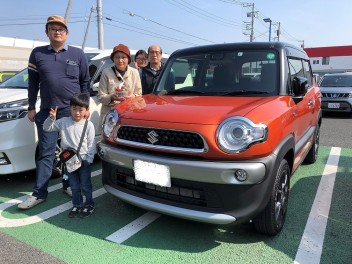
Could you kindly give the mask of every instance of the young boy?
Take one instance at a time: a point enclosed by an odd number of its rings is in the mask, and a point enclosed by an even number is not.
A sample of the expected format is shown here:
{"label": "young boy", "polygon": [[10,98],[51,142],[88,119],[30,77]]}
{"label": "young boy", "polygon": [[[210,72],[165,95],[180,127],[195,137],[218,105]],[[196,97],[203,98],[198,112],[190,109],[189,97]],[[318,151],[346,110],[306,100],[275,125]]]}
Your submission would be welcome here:
{"label": "young boy", "polygon": [[[72,190],[72,199],[73,207],[68,216],[71,218],[78,216],[82,218],[86,218],[94,212],[94,202],[92,196],[91,169],[90,165],[93,161],[95,150],[95,144],[94,139],[95,135],[94,124],[89,120],[80,151],[80,153],[82,160],[82,164],[80,168],[70,173],[66,172],[69,178],[70,186]],[[70,148],[77,149],[81,138],[86,119],[84,117],[89,109],[89,96],[86,94],[75,94],[70,101],[70,107],[71,117],[64,117],[58,120],[56,120],[57,107],[50,109],[50,114],[43,124],[43,129],[48,132],[53,131],[59,131],[61,136],[61,148],[64,149]],[[86,199],[84,204],[81,192],[82,191]]]}

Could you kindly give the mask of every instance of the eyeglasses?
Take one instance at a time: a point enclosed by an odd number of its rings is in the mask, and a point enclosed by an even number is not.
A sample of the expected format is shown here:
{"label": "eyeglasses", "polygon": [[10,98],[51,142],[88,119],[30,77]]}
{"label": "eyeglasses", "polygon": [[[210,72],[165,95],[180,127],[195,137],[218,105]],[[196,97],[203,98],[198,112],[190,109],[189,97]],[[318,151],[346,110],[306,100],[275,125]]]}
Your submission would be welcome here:
{"label": "eyeglasses", "polygon": [[66,29],[62,28],[49,28],[47,29],[51,32],[57,32],[61,34],[62,34],[67,31]]}
{"label": "eyeglasses", "polygon": [[159,51],[150,51],[149,54],[154,55],[159,55],[162,53]]}
{"label": "eyeglasses", "polygon": [[129,58],[125,57],[114,57],[114,59],[119,60],[126,60]]}

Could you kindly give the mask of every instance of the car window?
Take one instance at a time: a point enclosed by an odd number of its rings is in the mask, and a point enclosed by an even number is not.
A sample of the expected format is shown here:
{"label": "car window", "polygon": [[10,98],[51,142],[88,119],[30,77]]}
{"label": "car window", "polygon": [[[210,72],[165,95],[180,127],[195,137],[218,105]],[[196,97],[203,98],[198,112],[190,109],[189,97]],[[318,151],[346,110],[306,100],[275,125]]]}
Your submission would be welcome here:
{"label": "car window", "polygon": [[291,82],[293,81],[294,77],[305,77],[304,71],[303,68],[302,61],[299,59],[292,58],[288,58],[290,72],[290,76]]}
{"label": "car window", "polygon": [[308,83],[311,87],[313,83],[313,78],[311,68],[309,62],[305,60],[303,60],[303,64],[305,75],[306,79],[307,77]]}
{"label": "car window", "polygon": [[339,76],[324,76],[324,77],[320,84],[320,87],[352,87],[352,75],[344,75],[346,76],[341,75]]}
{"label": "car window", "polygon": [[0,85],[0,89],[5,89],[3,88],[10,89],[12,88],[17,89],[27,89],[28,87],[28,69],[26,68],[12,77],[7,80]]}
{"label": "car window", "polygon": [[[156,93],[165,90],[170,92],[170,88],[187,92],[201,93],[204,95],[224,95],[248,92],[249,95],[258,93],[269,94],[277,93],[278,89],[278,57],[276,53],[268,50],[252,51],[247,51],[237,50],[224,52],[224,51],[205,54],[199,54],[188,56],[168,59],[170,60],[156,88]],[[170,84],[172,80],[175,84]]]}

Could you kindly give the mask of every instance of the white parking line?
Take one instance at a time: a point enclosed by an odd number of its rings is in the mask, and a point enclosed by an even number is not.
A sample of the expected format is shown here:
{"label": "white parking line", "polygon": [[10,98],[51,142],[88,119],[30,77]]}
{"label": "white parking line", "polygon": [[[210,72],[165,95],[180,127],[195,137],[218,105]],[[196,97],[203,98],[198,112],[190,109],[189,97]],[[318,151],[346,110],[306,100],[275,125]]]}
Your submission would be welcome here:
{"label": "white parking line", "polygon": [[[0,204],[0,227],[16,227],[28,225],[36,223],[44,220],[63,212],[71,208],[73,203],[70,201],[43,212],[29,217],[18,219],[9,219],[2,216],[2,212],[6,209],[10,207],[18,204],[26,199],[28,195],[23,196],[19,197]],[[94,198],[106,193],[105,188],[101,188],[93,192],[93,198]],[[62,188],[62,183],[61,183],[48,187],[48,192],[52,192],[61,188]],[[96,176],[101,175],[102,169],[92,172],[91,177],[95,177]]]}
{"label": "white parking line", "polygon": [[300,263],[319,264],[321,256],[325,233],[331,202],[338,164],[341,150],[341,148],[332,147],[329,157],[322,176],[320,182],[307,222],[294,262],[296,264]]}
{"label": "white parking line", "polygon": [[105,238],[115,243],[121,243],[123,242],[141,230],[160,217],[160,214],[153,212],[147,212],[147,213],[138,218],[129,224],[120,229],[107,237]]}

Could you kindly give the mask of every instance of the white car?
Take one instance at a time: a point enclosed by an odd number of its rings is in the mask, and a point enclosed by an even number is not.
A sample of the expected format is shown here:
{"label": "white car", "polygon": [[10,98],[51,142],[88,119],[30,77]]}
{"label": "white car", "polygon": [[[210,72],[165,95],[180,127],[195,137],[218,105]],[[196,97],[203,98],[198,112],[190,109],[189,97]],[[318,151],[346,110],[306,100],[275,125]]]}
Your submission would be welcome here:
{"label": "white car", "polygon": [[[25,69],[0,85],[0,176],[10,174],[31,170],[35,169],[35,156],[38,137],[35,123],[30,122],[27,117],[28,99],[28,71]],[[96,132],[98,130],[99,118],[101,106],[97,98],[96,94],[92,94],[90,101],[90,120],[94,123]],[[54,172],[56,173],[60,172],[60,167],[57,161],[55,161]],[[39,109],[40,101],[38,97],[36,109]],[[96,139],[100,140],[100,135],[96,134]]]}

